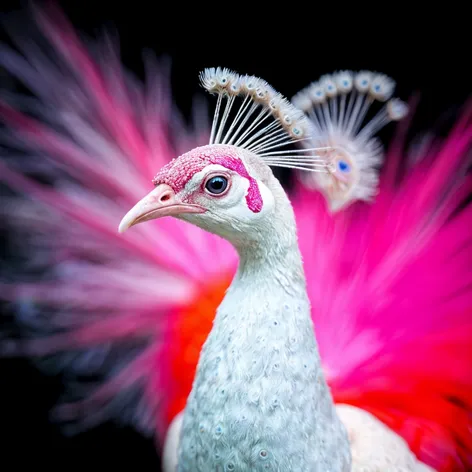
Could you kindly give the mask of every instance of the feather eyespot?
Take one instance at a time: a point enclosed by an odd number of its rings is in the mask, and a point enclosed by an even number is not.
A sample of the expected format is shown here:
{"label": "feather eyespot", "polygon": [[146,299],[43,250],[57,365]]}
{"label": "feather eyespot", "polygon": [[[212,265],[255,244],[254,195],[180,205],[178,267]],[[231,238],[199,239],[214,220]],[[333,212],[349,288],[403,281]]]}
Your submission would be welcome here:
{"label": "feather eyespot", "polygon": [[340,172],[345,173],[346,173],[350,172],[351,168],[351,166],[344,160],[339,160],[337,164],[337,168]]}

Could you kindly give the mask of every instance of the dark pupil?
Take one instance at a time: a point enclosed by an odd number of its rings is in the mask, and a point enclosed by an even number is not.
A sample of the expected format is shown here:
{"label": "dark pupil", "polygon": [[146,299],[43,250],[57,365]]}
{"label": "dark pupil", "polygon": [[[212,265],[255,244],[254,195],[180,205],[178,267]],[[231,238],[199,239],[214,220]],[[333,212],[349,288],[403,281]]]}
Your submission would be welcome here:
{"label": "dark pupil", "polygon": [[206,187],[209,192],[215,194],[219,194],[223,192],[226,188],[228,183],[226,178],[224,177],[218,176],[212,178],[207,182]]}

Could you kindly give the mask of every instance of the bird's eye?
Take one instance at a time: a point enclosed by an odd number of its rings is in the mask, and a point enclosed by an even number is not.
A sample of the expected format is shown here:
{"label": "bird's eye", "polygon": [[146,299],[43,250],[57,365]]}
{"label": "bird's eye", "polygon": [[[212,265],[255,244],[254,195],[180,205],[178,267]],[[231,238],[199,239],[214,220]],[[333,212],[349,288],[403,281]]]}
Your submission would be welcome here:
{"label": "bird's eye", "polygon": [[205,188],[209,193],[217,195],[223,193],[226,189],[228,185],[228,181],[226,177],[222,176],[217,176],[210,178],[206,183]]}
{"label": "bird's eye", "polygon": [[350,166],[347,162],[343,160],[339,160],[337,166],[339,171],[345,173],[349,172],[350,170]]}

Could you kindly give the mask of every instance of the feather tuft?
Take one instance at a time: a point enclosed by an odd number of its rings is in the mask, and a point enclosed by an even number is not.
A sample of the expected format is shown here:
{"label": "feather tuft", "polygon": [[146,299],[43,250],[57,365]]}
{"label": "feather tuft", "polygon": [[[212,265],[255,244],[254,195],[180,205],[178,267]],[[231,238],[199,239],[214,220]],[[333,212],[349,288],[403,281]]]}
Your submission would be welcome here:
{"label": "feather tuft", "polygon": [[[311,125],[302,111],[296,108],[292,104],[265,81],[255,76],[239,75],[225,68],[208,68],[200,74],[200,82],[209,93],[218,95],[209,144],[227,144],[246,149],[256,154],[269,166],[291,168],[307,171],[324,173],[329,171],[329,162],[315,153],[326,148],[310,148],[292,149],[289,145],[310,140]],[[231,116],[236,98],[241,98],[242,102],[237,112]],[[223,110],[223,101],[227,101]]]}
{"label": "feather tuft", "polygon": [[[330,164],[330,175],[300,175],[305,185],[322,191],[332,212],[339,211],[356,200],[372,201],[377,192],[378,180],[378,170],[383,161],[383,148],[374,135],[389,122],[401,120],[408,114],[408,106],[400,100],[392,97],[396,83],[386,75],[365,71],[356,73],[352,71],[342,71],[330,75],[326,75],[298,93],[292,98],[292,102],[307,114],[313,127],[313,138],[307,145],[326,149],[319,152]],[[364,124],[368,114],[376,103],[385,103],[376,115]]]}

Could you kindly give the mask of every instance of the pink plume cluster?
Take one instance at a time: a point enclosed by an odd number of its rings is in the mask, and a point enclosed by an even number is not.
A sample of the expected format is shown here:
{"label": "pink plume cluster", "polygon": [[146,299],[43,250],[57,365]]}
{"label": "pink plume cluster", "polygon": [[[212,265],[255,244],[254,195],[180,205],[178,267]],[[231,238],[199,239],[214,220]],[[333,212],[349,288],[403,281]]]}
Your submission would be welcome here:
{"label": "pink plume cluster", "polygon": [[301,248],[304,255],[314,321],[322,359],[335,400],[340,403],[350,403],[371,412],[404,437],[422,461],[441,471],[468,470],[472,463],[472,247],[472,207],[469,203],[472,191],[472,175],[466,171],[471,162],[472,128],[472,107],[469,106],[446,140],[430,140],[403,157],[404,137],[408,123],[404,123],[386,157],[386,164],[381,175],[379,193],[373,205],[360,203],[332,217],[328,214],[321,196],[299,187],[293,199],[299,227]]}
{"label": "pink plume cluster", "polygon": [[[118,236],[117,225],[128,209],[150,190],[152,175],[170,159],[208,141],[207,115],[202,103],[195,108],[194,128],[183,123],[169,91],[167,65],[146,56],[147,81],[143,84],[122,69],[113,40],[108,36],[88,52],[59,10],[35,10],[36,22],[52,48],[46,52],[35,43],[16,36],[17,51],[0,46],[0,64],[30,89],[34,97],[6,95],[0,103],[0,115],[11,130],[1,140],[11,148],[27,155],[21,158],[5,154],[0,162],[0,179],[17,193],[3,202],[3,218],[15,236],[16,250],[28,261],[20,277],[2,276],[0,296],[18,304],[19,323],[37,332],[32,339],[4,344],[4,354],[43,357],[59,354],[53,365],[66,371],[69,379],[102,376],[103,382],[77,400],[77,388],[58,411],[63,419],[81,419],[86,427],[109,418],[125,418],[144,431],[162,435],[169,421],[161,411],[175,390],[170,358],[194,359],[196,354],[169,342],[178,326],[176,314],[199,298],[201,292],[233,274],[238,260],[234,251],[225,241],[172,218],[151,222]],[[297,183],[291,197],[296,214],[317,337],[326,373],[336,402],[353,404],[374,414],[406,439],[420,460],[443,472],[472,469],[472,205],[472,176],[467,172],[472,144],[472,107],[468,107],[445,141],[434,139],[404,155],[406,123],[388,152],[377,199],[372,205],[359,202],[332,217],[322,196]],[[203,337],[206,333],[197,323],[190,328]],[[46,270],[41,277],[26,276],[37,269]],[[51,185],[38,183],[38,176]]]}
{"label": "pink plume cluster", "polygon": [[[58,9],[34,10],[40,30],[52,47],[43,51],[15,36],[20,54],[4,45],[0,49],[1,65],[30,89],[36,98],[10,95],[0,102],[0,115],[12,132],[7,137],[9,147],[32,155],[29,159],[14,159],[7,155],[0,162],[0,178],[20,195],[4,200],[4,218],[14,232],[18,252],[26,259],[28,271],[44,270],[45,274],[31,282],[25,275],[11,285],[4,279],[0,289],[2,298],[21,302],[20,321],[27,328],[39,328],[41,335],[26,343],[6,344],[3,349],[11,355],[22,354],[40,357],[63,352],[53,365],[78,376],[103,374],[107,380],[84,402],[58,410],[61,417],[83,417],[84,422],[93,424],[110,416],[120,416],[134,405],[126,400],[136,388],[151,389],[141,413],[131,420],[154,433],[157,421],[149,409],[160,402],[163,386],[146,385],[165,339],[165,328],[170,311],[194,298],[205,281],[215,279],[221,271],[234,271],[237,261],[235,252],[227,242],[192,226],[171,218],[138,227],[124,235],[117,234],[118,223],[129,208],[152,188],[152,177],[160,167],[183,152],[208,142],[209,132],[207,113],[202,102],[194,108],[193,129],[185,124],[171,99],[168,65],[147,55],[146,59],[147,79],[144,85],[123,70],[114,44],[108,36],[93,49],[100,61],[90,55]],[[27,173],[51,182],[50,186],[42,185]]]}

